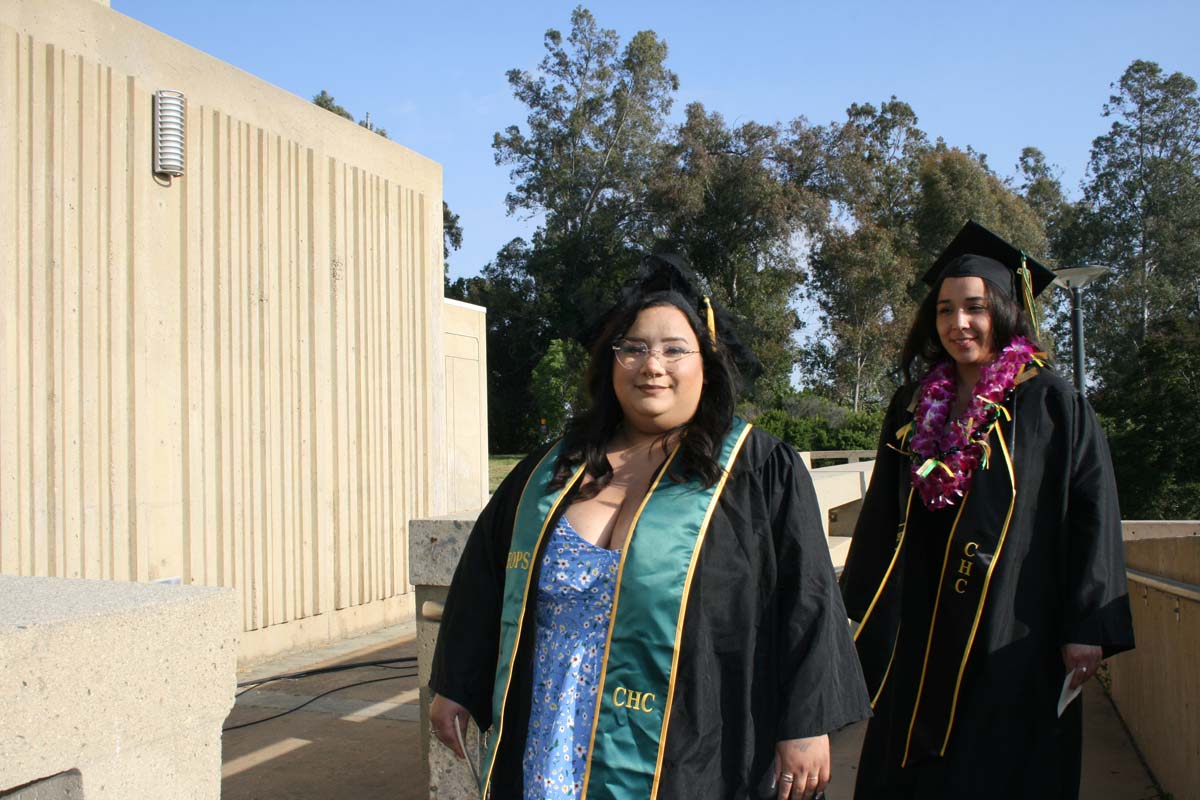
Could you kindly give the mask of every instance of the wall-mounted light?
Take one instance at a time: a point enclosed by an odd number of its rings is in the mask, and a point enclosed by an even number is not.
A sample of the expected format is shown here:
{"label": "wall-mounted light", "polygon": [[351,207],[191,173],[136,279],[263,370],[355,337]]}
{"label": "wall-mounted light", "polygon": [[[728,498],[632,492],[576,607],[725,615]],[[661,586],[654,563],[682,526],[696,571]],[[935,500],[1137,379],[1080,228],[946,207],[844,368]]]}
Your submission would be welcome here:
{"label": "wall-mounted light", "polygon": [[186,99],[183,93],[170,90],[158,90],[154,96],[154,173],[176,176],[184,175],[185,159],[185,125]]}

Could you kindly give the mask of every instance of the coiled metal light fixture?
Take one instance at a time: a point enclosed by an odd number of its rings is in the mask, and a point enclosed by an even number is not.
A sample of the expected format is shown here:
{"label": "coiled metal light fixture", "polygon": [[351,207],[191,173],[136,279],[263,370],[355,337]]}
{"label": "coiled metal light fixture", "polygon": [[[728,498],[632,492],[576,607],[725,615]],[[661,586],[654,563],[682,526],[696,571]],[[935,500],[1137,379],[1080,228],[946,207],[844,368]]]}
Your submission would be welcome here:
{"label": "coiled metal light fixture", "polygon": [[171,90],[158,90],[154,96],[154,173],[178,177],[183,175],[185,166],[186,99],[183,93]]}

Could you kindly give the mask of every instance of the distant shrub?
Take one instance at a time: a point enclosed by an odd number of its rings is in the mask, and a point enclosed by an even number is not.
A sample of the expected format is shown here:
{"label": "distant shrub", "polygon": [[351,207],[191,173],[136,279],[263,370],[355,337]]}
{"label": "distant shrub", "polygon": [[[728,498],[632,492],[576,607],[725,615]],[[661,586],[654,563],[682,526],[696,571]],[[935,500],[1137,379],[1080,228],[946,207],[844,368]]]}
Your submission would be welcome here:
{"label": "distant shrub", "polygon": [[771,409],[760,414],[753,423],[786,442],[799,451],[852,450],[874,450],[878,444],[883,412],[866,411],[854,412],[837,407],[836,424],[826,416],[808,415],[795,415],[782,409]]}

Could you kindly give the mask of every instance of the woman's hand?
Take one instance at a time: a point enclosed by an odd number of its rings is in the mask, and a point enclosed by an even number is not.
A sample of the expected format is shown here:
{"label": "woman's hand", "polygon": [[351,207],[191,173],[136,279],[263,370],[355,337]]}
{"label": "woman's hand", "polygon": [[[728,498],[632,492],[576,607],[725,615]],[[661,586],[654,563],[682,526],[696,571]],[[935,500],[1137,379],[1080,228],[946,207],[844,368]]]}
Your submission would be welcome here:
{"label": "woman's hand", "polygon": [[828,734],[814,737],[784,740],[777,743],[776,752],[776,796],[777,800],[809,800],[823,794],[831,776],[830,746]]}
{"label": "woman's hand", "polygon": [[1103,655],[1102,648],[1098,646],[1073,643],[1062,645],[1062,656],[1065,667],[1069,671],[1073,670],[1070,685],[1072,690],[1080,685],[1095,674]]}
{"label": "woman's hand", "polygon": [[431,723],[430,732],[433,737],[452,750],[460,760],[466,757],[455,731],[455,721],[458,721],[460,730],[466,735],[470,715],[466,708],[459,704],[440,695],[435,694],[430,707],[430,715]]}

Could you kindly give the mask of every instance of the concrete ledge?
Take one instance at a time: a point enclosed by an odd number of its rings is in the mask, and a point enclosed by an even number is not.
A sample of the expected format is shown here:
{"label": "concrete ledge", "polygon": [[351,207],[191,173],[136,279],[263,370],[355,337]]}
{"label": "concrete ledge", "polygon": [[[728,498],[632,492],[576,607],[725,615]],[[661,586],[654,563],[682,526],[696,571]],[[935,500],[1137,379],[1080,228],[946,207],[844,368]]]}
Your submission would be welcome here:
{"label": "concrete ledge", "polygon": [[858,471],[828,471],[832,468],[821,468],[810,471],[816,494],[824,532],[827,537],[830,533],[829,510],[861,500],[864,494],[861,475]]}
{"label": "concrete ledge", "polygon": [[81,777],[83,796],[89,799],[158,797],[215,800],[220,797],[221,725],[233,704],[240,615],[236,594],[231,590],[99,581],[0,576],[0,705],[5,711],[0,735],[0,793],[76,769]]}
{"label": "concrete ledge", "polygon": [[818,468],[815,472],[819,474],[840,474],[849,473],[858,476],[861,495],[865,496],[871,480],[875,463],[873,460],[834,465]]}
{"label": "concrete ledge", "polygon": [[1122,520],[1122,533],[1124,541],[1148,540],[1200,536],[1200,521],[1194,520]]}
{"label": "concrete ledge", "polygon": [[[467,765],[454,757],[450,750],[431,740],[429,733],[429,704],[432,698],[428,687],[433,655],[440,625],[438,619],[427,618],[423,612],[428,601],[431,607],[444,602],[460,556],[479,512],[471,511],[435,518],[412,520],[409,527],[409,550],[410,582],[414,585],[417,604],[418,674],[419,678],[422,749],[422,760],[428,770],[430,798],[464,798],[477,796],[478,792]],[[472,720],[464,734],[465,742],[473,764],[479,764],[484,756],[480,733]]]}
{"label": "concrete ledge", "polygon": [[464,546],[480,510],[474,510],[433,518],[412,520],[409,525],[409,582],[415,586],[449,586]]}

